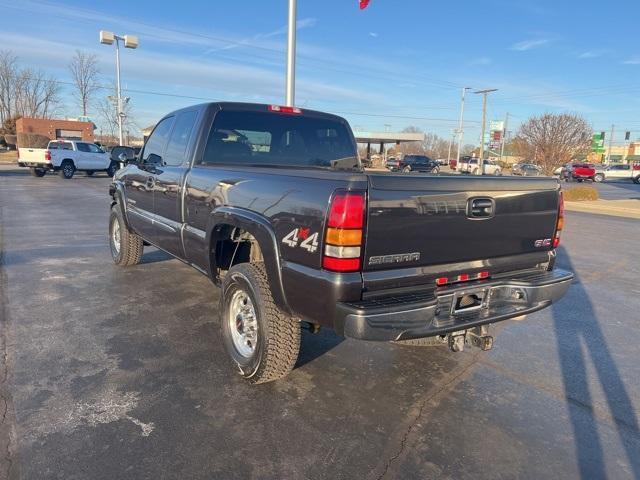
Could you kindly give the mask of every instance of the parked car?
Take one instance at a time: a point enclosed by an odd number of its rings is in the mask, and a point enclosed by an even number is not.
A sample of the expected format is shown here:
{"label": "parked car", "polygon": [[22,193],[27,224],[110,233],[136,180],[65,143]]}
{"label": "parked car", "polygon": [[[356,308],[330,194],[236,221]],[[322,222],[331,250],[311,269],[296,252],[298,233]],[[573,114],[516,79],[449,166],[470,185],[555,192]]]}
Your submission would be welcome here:
{"label": "parked car", "polygon": [[457,159],[450,159],[449,162],[449,168],[454,171],[457,169],[458,161]]}
{"label": "parked car", "polygon": [[434,160],[425,155],[415,155],[406,155],[400,160],[396,160],[395,164],[387,162],[387,167],[394,171],[400,171],[406,173],[414,171],[418,172],[435,173],[439,173],[440,169],[438,163]]}
{"label": "parked car", "polygon": [[450,163],[446,160],[448,159],[440,158],[435,160],[437,164],[441,166],[445,166],[449,164]]}
{"label": "parked car", "polygon": [[[611,179],[631,179],[636,183],[640,183],[640,164],[616,164],[605,167],[601,173],[602,177],[600,181]],[[597,172],[596,177],[596,182],[597,180],[598,174]]]}
{"label": "parked car", "polygon": [[121,155],[124,154],[128,162],[134,160],[141,150],[140,147],[120,146],[115,146],[108,149],[111,160],[115,162],[121,162]]}
{"label": "parked car", "polygon": [[462,156],[457,163],[457,171],[461,173],[469,173],[469,163],[472,158],[471,156]]}
{"label": "parked car", "polygon": [[564,177],[566,181],[572,180],[580,182],[587,180],[595,181],[596,170],[593,164],[583,163],[575,163],[570,166],[567,170],[567,172]]}
{"label": "parked car", "polygon": [[329,114],[290,107],[232,103],[212,103],[181,109],[159,120],[138,159],[117,172],[110,186],[109,244],[114,263],[123,266],[139,264],[147,242],[195,267],[220,287],[219,323],[224,346],[241,375],[254,384],[278,379],[293,369],[299,353],[301,326],[333,328],[341,335],[358,339],[417,345],[445,345],[458,352],[468,344],[488,351],[494,344],[487,325],[538,311],[559,300],[569,288],[573,274],[553,268],[563,223],[562,195],[556,179],[508,179],[391,175],[362,169],[353,133],[345,119]]}
{"label": "parked car", "polygon": [[[499,176],[502,175],[502,168],[494,160],[483,159],[483,175],[495,175]],[[478,158],[471,158],[468,163],[467,172],[474,175],[478,174]]]}
{"label": "parked car", "polygon": [[89,175],[102,170],[112,177],[119,166],[118,162],[111,159],[109,154],[93,143],[80,141],[60,140],[55,140],[48,143],[47,149],[27,148],[21,146],[18,150],[18,166],[30,169],[32,175],[36,177],[43,177],[47,171],[59,172],[65,179],[71,179],[76,171],[84,171]]}
{"label": "parked car", "polygon": [[542,176],[542,168],[534,164],[528,163],[522,163],[520,164],[514,164],[512,168],[512,175],[527,176]]}

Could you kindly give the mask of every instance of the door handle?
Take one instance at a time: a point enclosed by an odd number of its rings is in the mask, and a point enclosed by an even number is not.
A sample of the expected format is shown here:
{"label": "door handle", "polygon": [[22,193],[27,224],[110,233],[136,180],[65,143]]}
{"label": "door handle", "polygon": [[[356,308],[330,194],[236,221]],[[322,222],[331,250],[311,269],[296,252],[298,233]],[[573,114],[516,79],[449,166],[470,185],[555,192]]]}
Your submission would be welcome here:
{"label": "door handle", "polygon": [[145,185],[147,190],[152,190],[155,186],[155,178],[150,176],[151,177],[147,177],[146,183]]}

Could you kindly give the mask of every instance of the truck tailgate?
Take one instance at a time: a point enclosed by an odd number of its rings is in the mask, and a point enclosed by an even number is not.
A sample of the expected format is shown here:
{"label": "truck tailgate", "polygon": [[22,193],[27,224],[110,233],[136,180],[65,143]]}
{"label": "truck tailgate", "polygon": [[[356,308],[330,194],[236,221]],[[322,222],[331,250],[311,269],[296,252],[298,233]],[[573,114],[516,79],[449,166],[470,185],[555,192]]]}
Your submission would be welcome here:
{"label": "truck tailgate", "polygon": [[19,155],[20,161],[25,162],[29,162],[42,163],[49,162],[45,160],[45,153],[47,149],[19,147]]}
{"label": "truck tailgate", "polygon": [[364,264],[364,271],[420,267],[530,253],[552,249],[537,241],[553,238],[559,206],[559,184],[556,179],[540,177],[527,178],[368,174],[369,190],[367,228]]}

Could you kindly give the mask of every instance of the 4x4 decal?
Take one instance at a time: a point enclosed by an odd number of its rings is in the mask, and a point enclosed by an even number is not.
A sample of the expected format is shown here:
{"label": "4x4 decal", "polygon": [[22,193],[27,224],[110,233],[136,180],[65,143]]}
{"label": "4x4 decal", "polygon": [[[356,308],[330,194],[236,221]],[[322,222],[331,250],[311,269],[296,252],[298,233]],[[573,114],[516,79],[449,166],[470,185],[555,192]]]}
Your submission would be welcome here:
{"label": "4x4 decal", "polygon": [[318,232],[311,233],[309,228],[301,228],[301,227],[293,230],[282,239],[282,242],[292,248],[299,247],[304,249],[313,254],[318,248],[319,243],[318,240]]}

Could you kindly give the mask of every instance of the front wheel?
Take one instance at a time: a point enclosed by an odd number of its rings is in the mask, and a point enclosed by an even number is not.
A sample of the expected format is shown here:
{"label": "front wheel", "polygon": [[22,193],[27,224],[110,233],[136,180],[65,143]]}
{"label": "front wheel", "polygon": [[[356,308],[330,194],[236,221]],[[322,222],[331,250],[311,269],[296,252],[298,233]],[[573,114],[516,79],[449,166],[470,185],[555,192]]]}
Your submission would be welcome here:
{"label": "front wheel", "polygon": [[31,167],[30,169],[30,173],[33,177],[37,177],[39,178],[43,177],[46,173],[46,170],[45,170],[41,168]]}
{"label": "front wheel", "polygon": [[637,184],[640,184],[640,175],[637,176],[633,178],[633,182]]}
{"label": "front wheel", "polygon": [[410,173],[411,171],[411,167],[407,166],[408,167],[404,167],[404,169],[402,171],[405,173]]}
{"label": "front wheel", "polygon": [[282,378],[292,370],[297,360],[300,346],[300,323],[280,310],[274,302],[263,263],[242,263],[232,267],[223,279],[219,312],[222,342],[243,377],[253,384],[269,382]]}
{"label": "front wheel", "polygon": [[128,229],[118,205],[114,205],[111,210],[109,225],[109,240],[112,257],[115,264],[121,266],[137,265],[140,261],[143,253],[143,242],[142,238]]}
{"label": "front wheel", "polygon": [[439,167],[434,167],[431,171],[431,173],[436,174],[438,174],[440,171]]}

